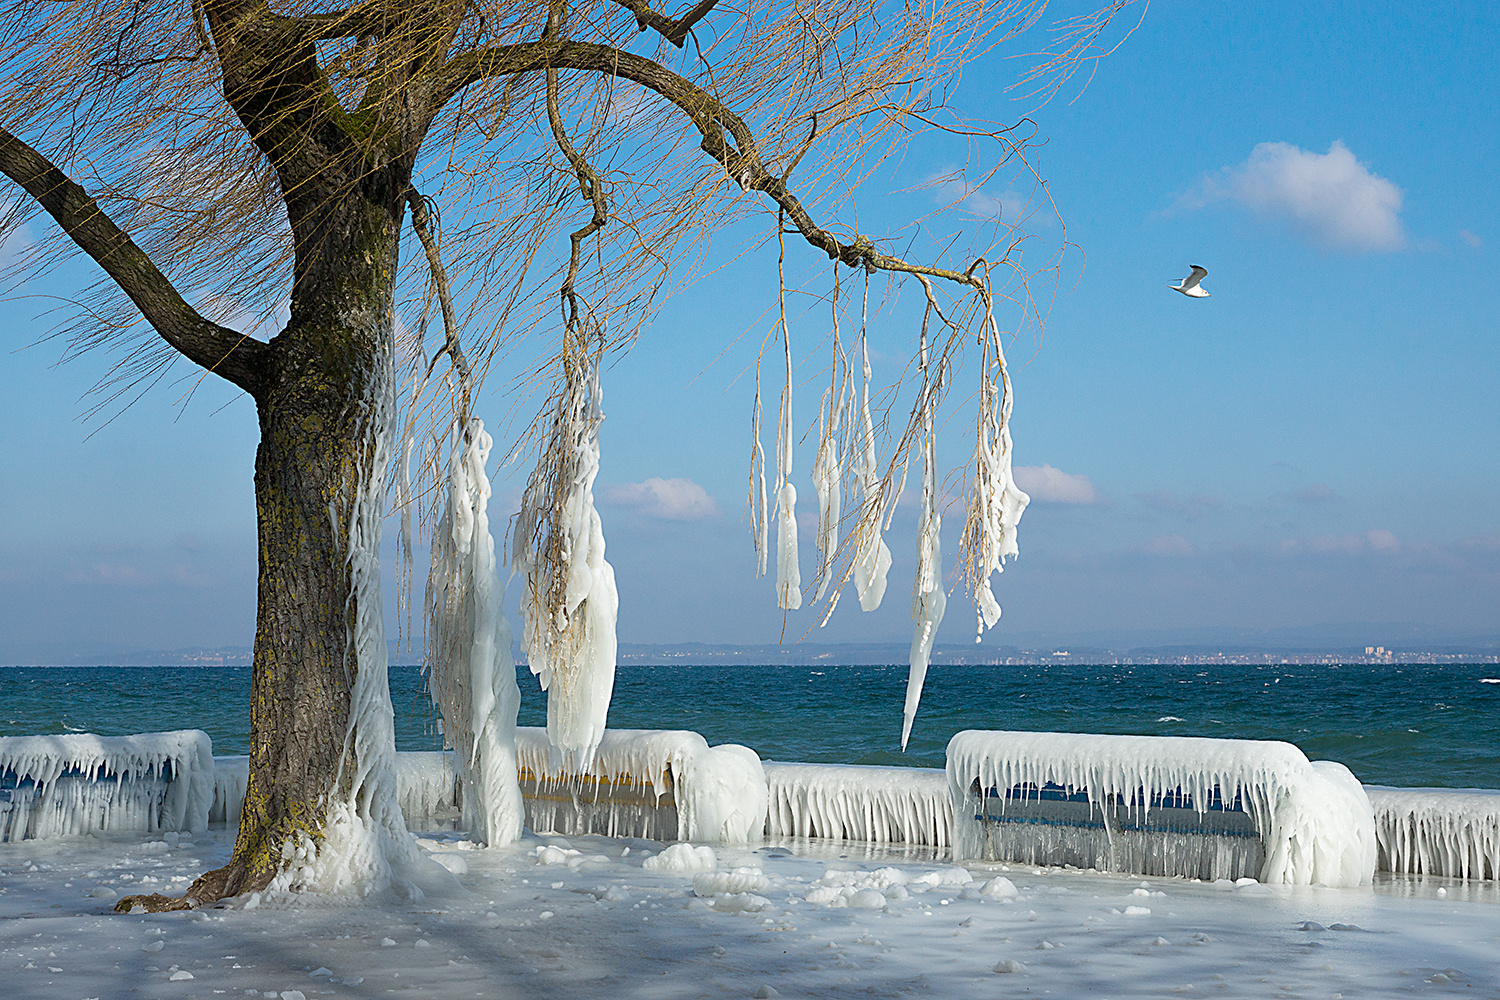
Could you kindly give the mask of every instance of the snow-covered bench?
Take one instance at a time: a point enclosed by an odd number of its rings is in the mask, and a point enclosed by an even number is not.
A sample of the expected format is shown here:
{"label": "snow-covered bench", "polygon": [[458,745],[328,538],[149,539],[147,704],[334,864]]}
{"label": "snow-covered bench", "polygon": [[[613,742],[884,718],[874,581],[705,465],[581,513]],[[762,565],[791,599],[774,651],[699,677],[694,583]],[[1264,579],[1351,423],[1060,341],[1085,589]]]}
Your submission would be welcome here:
{"label": "snow-covered bench", "polygon": [[567,835],[590,834],[715,843],[747,843],[760,841],[766,818],[766,782],[758,755],[747,748],[730,744],[711,748],[700,734],[686,731],[606,730],[589,770],[580,774],[564,770],[543,728],[521,727],[516,730],[516,753],[528,828]]}
{"label": "snow-covered bench", "polygon": [[991,859],[1209,879],[1251,877],[1267,882],[1349,886],[1370,883],[1376,866],[1374,814],[1363,788],[1343,764],[1310,761],[1295,747],[1283,742],[1049,733],[965,731],[953,736],[947,750],[947,773],[954,806],[954,850],[958,859]]}
{"label": "snow-covered bench", "polygon": [[1500,880],[1500,790],[1420,788],[1365,787],[1374,811],[1380,870],[1393,873],[1437,875],[1471,879]]}
{"label": "snow-covered bench", "polygon": [[763,766],[770,800],[765,831],[769,837],[810,837],[862,842],[947,847],[950,838],[952,811],[947,779],[944,770],[874,766],[766,762]]}
{"label": "snow-covered bench", "polygon": [[112,737],[84,734],[0,737],[0,841],[43,839],[103,832],[201,831],[206,828],[214,783],[211,739],[199,729]]}

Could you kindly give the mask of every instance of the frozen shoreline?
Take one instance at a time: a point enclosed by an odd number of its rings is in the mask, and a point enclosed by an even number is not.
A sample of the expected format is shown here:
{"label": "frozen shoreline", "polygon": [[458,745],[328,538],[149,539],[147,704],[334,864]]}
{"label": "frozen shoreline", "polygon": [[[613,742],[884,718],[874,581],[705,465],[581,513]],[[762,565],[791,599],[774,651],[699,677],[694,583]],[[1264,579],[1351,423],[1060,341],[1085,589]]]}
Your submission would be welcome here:
{"label": "frozen shoreline", "polygon": [[177,848],[157,836],[111,836],[0,844],[0,967],[17,998],[266,996],[344,997],[698,997],[805,996],[993,996],[998,992],[1117,997],[1166,995],[1356,997],[1493,993],[1500,988],[1500,886],[1436,878],[1382,877],[1373,888],[1240,886],[975,863],[956,869],[929,849],[885,849],[820,841],[783,841],[755,849],[715,848],[717,877],[694,880],[695,872],[642,868],[663,846],[649,841],[528,836],[512,848],[474,849],[457,834],[426,834],[419,842],[457,878],[450,891],[419,902],[237,899],[191,913],[115,916],[107,909],[123,892],[182,890],[192,877],[227,860],[233,835],[217,828]]}

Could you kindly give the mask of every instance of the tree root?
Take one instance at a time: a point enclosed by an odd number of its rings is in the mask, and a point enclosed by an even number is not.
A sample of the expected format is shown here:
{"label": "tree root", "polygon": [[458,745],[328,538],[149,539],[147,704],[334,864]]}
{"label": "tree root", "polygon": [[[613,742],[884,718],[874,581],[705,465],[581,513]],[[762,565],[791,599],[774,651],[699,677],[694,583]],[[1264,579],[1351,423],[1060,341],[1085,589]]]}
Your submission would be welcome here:
{"label": "tree root", "polygon": [[265,886],[254,887],[235,884],[244,879],[245,873],[243,866],[233,863],[206,873],[193,882],[183,897],[171,897],[156,893],[126,896],[120,899],[113,908],[115,913],[127,914],[135,911],[138,906],[143,912],[154,913],[196,909],[224,898]]}

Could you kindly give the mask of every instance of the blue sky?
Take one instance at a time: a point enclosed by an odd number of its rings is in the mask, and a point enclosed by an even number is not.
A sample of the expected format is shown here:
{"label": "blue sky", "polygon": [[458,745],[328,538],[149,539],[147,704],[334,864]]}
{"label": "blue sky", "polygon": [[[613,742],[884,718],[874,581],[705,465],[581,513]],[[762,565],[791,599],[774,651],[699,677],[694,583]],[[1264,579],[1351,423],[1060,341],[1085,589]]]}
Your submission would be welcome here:
{"label": "blue sky", "polygon": [[[1500,369],[1500,207],[1497,202],[1500,7],[1475,3],[1440,12],[1326,4],[1196,5],[1159,3],[1080,94],[1080,78],[1039,109],[1005,89],[1020,65],[1000,53],[968,68],[953,102],[1003,120],[1030,114],[1039,133],[1030,157],[1057,206],[1069,244],[1041,337],[1028,327],[1009,349],[1015,388],[1015,459],[1035,497],[1020,525],[1021,555],[995,584],[1005,615],[986,643],[1053,635],[1370,622],[1369,643],[1388,643],[1401,624],[1455,635],[1500,632],[1500,409],[1493,384]],[[61,365],[56,341],[26,348],[49,330],[44,299],[9,302],[0,318],[0,430],[0,662],[91,648],[250,644],[254,616],[253,406],[223,386],[204,384],[184,408],[186,382],[157,388],[106,426],[80,420],[81,396],[110,363],[102,354]],[[744,508],[752,363],[775,298],[774,261],[759,258],[673,298],[641,341],[607,372],[601,507],[621,593],[622,641],[776,642],[784,627],[769,580],[755,580]],[[896,234],[965,193],[929,184],[965,161],[965,149],[936,140],[913,150],[860,193],[860,230]],[[814,641],[897,640],[907,636],[915,506],[908,496],[887,539],[896,557],[885,607],[867,616],[850,594]],[[1039,198],[1027,176],[1002,172],[952,208],[926,219],[919,241],[982,230],[985,215]],[[895,380],[916,337],[909,290],[871,321],[877,379]],[[798,426],[814,422],[823,361],[799,363]],[[961,641],[975,631],[964,593],[954,593],[939,641]],[[1167,289],[1195,262],[1208,267],[1211,299],[1189,300]],[[1052,254],[1065,232],[1039,212],[1032,256]],[[803,513],[812,508],[812,438],[796,457]],[[812,352],[827,327],[821,311],[799,324],[793,348]],[[799,248],[789,266],[821,290],[827,264]],[[957,418],[939,448],[955,470],[968,452]],[[42,296],[86,279],[83,264],[29,290]],[[513,502],[524,469],[497,473],[496,496]],[[804,610],[785,621],[787,638],[806,636],[818,617]],[[712,253],[728,258],[752,233],[725,232]],[[952,509],[943,541],[951,563],[962,513]],[[497,423],[509,402],[491,392],[479,410]]]}

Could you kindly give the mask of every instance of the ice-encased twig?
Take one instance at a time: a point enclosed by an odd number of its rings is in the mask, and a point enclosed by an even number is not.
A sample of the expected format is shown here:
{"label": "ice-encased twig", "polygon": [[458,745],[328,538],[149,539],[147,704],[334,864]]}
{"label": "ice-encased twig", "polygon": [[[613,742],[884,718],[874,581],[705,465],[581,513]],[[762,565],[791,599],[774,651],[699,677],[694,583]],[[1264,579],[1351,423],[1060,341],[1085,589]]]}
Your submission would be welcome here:
{"label": "ice-encased twig", "polygon": [[592,498],[600,461],[599,428],[603,418],[598,358],[576,342],[563,355],[563,373],[549,440],[527,484],[514,533],[513,568],[522,575],[525,588],[522,598],[523,639],[531,669],[548,695],[547,731],[569,766],[586,768],[604,732],[616,665],[618,597],[613,569],[606,560],[602,521]]}
{"label": "ice-encased twig", "polygon": [[463,821],[479,841],[493,846],[512,842],[520,836],[523,815],[514,754],[514,730],[520,699],[511,652],[512,635],[502,609],[502,595],[487,507],[491,491],[486,465],[493,441],[478,418],[454,427],[446,504],[434,536],[427,593],[428,691],[442,715],[444,741],[457,752],[457,769],[466,789]]}
{"label": "ice-encased twig", "polygon": [[[861,488],[860,507],[855,533],[856,545],[853,573],[857,594],[863,611],[875,611],[881,604],[887,583],[887,576],[891,563],[891,552],[881,536],[885,504],[885,480],[881,473],[877,456],[870,402],[871,369],[866,334],[862,324],[861,338],[862,378],[860,409],[862,450],[854,466]],[[865,297],[868,301],[868,283]]]}
{"label": "ice-encased twig", "polygon": [[998,621],[1002,611],[991,590],[991,575],[1003,571],[1005,557],[1018,555],[1017,525],[1030,498],[1016,486],[1012,472],[1012,445],[1009,422],[1012,405],[1011,384],[989,296],[984,295],[985,314],[981,326],[982,350],[979,412],[973,478],[964,532],[965,548],[970,558],[970,584],[974,591],[978,620],[975,641]]}
{"label": "ice-encased twig", "polygon": [[777,500],[777,604],[781,610],[795,610],[801,607],[802,601],[797,529],[795,509],[797,496],[795,488],[789,480],[793,470],[792,363],[788,329],[785,314],[785,283],[782,274],[780,287],[781,301],[780,324],[785,356],[785,377],[778,423],[776,492]]}

